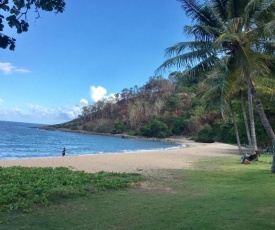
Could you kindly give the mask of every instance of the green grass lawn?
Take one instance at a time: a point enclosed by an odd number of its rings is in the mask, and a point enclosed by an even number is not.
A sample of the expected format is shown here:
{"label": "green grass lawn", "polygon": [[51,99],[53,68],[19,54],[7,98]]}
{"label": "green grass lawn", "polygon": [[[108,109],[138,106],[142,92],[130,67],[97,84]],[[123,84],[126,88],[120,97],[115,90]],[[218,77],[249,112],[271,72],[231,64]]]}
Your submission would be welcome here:
{"label": "green grass lawn", "polygon": [[261,155],[259,162],[247,165],[240,164],[240,156],[232,156],[220,158],[212,158],[196,163],[192,169],[186,170],[160,170],[156,175],[144,177],[140,185],[122,189],[100,190],[89,192],[85,195],[77,195],[63,198],[58,196],[46,207],[39,204],[32,205],[32,212],[26,213],[19,210],[1,212],[1,220],[0,229],[75,229],[109,229],[119,230],[123,229],[158,230],[196,229],[201,230],[207,229],[212,230],[234,229],[243,230],[275,229],[275,206],[274,202],[275,192],[275,175],[270,175],[270,167],[271,155]]}

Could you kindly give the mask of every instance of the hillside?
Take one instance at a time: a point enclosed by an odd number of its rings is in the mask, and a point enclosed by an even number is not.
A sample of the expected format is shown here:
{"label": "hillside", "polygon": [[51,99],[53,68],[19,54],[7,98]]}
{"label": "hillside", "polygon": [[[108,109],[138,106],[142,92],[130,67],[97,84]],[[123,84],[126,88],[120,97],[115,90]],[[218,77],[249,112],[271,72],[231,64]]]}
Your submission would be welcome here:
{"label": "hillside", "polygon": [[[202,76],[194,78],[183,72],[172,72],[166,80],[163,76],[151,77],[147,83],[141,87],[135,86],[129,89],[123,89],[121,93],[116,94],[115,97],[101,100],[90,106],[83,107],[83,112],[77,119],[61,124],[45,127],[48,129],[58,129],[82,132],[80,131],[110,134],[124,134],[163,138],[173,135],[182,135],[190,137],[194,137],[197,141],[208,142],[220,141],[230,143],[236,143],[236,137],[232,117],[232,112],[228,106],[221,104],[221,94],[209,94],[213,86],[205,81],[207,77]],[[240,105],[240,101],[237,97],[233,102],[233,108],[236,115],[240,139],[243,144],[247,143],[245,128]],[[255,113],[258,140],[263,147],[269,145],[267,137]],[[266,108],[272,124],[275,124],[274,116],[275,112],[273,107],[271,106]],[[262,94],[263,99],[268,98],[268,95]]]}

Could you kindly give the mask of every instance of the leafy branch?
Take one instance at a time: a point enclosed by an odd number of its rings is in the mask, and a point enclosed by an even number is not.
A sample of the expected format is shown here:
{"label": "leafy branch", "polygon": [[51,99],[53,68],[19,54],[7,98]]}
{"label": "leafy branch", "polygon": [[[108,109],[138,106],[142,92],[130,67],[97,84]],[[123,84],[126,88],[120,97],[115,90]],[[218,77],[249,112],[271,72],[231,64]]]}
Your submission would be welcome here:
{"label": "leafy branch", "polygon": [[[37,14],[36,19],[40,18],[40,9],[44,11],[53,11],[56,13],[60,13],[64,12],[65,6],[65,1],[63,0],[12,0],[12,4],[10,7],[9,0],[0,0],[0,31],[4,31],[5,23],[7,23],[10,28],[16,28],[17,33],[20,34],[28,31],[29,25],[27,16],[30,9],[34,6],[34,12]],[[8,48],[11,50],[15,50],[15,45],[16,39],[13,38],[1,32],[0,33],[0,48],[4,49]],[[6,12],[7,16],[4,16],[3,12]]]}

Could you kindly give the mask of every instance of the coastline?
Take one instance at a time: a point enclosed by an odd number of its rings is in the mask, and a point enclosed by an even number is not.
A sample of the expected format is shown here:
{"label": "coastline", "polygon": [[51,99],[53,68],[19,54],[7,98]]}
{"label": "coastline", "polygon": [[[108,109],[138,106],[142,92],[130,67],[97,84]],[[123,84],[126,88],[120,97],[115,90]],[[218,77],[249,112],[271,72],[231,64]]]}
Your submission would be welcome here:
{"label": "coastline", "polygon": [[85,134],[89,135],[90,133],[91,135],[108,136],[119,137],[129,139],[145,140],[154,141],[160,141],[173,143],[178,144],[185,144],[184,141],[187,142],[188,142],[191,140],[183,136],[174,136],[166,138],[157,138],[153,137],[153,138],[141,136],[132,136],[124,133],[122,134],[101,133],[88,131],[80,130],[73,130],[65,128],[54,128],[50,126],[43,126],[39,127],[32,127],[46,130],[51,131],[56,131],[76,133]]}
{"label": "coastline", "polygon": [[214,157],[227,156],[238,153],[238,147],[233,145],[220,143],[198,143],[183,137],[177,137],[173,138],[168,138],[163,140],[175,143],[186,144],[185,148],[151,151],[128,153],[102,154],[97,154],[74,156],[70,156],[50,158],[45,158],[6,160],[0,160],[0,166],[3,167],[19,166],[32,167],[67,167],[73,170],[79,171],[83,170],[90,173],[93,173],[101,171],[135,173],[150,174],[152,171],[160,169],[183,169],[190,168],[194,162],[210,157]]}
{"label": "coastline", "polygon": [[[97,135],[104,136],[119,137],[129,139],[139,140],[158,141],[163,142],[167,142],[180,145],[184,145],[185,147],[183,148],[187,148],[194,145],[198,145],[199,143],[192,140],[191,139],[184,136],[173,136],[165,138],[158,138],[154,137],[150,138],[150,137],[137,136],[133,136],[125,134],[118,134],[104,133],[100,133],[88,131],[80,130],[74,130],[63,128],[54,128],[50,126],[41,126],[43,127],[38,127],[36,128],[44,129],[50,131],[70,132],[91,135]],[[205,143],[201,143],[199,144],[203,144]]]}

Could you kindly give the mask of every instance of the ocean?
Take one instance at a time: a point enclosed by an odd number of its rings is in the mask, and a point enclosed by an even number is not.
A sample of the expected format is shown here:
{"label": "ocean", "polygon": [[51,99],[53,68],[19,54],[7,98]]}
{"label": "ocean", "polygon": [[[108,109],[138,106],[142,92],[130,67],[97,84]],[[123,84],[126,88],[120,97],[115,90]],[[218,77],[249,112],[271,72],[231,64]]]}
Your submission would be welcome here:
{"label": "ocean", "polygon": [[22,159],[27,158],[61,157],[62,149],[66,147],[66,155],[72,156],[73,155],[101,154],[124,153],[146,151],[154,151],[162,149],[182,148],[185,145],[182,145],[165,142],[149,140],[143,140],[123,138],[119,137],[89,134],[84,134],[71,132],[51,131],[37,128],[44,125],[27,123],[16,122],[0,121],[0,160]]}

